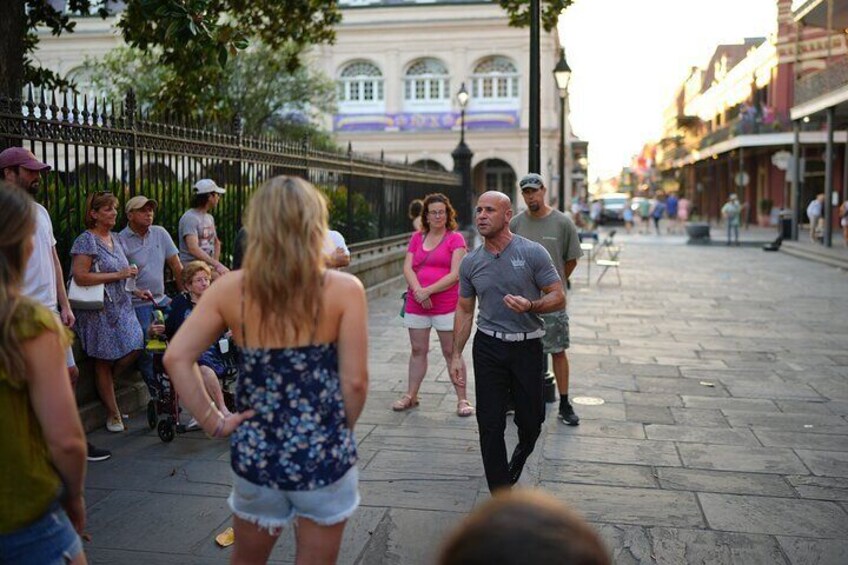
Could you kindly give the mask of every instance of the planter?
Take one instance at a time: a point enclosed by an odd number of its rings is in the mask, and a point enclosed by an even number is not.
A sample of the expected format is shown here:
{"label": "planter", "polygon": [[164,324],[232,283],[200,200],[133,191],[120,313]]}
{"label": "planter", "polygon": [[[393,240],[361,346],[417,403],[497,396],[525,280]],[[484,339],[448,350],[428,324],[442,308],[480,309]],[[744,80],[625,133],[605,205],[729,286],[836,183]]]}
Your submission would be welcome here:
{"label": "planter", "polygon": [[687,244],[710,244],[710,226],[708,223],[694,222],[688,222],[685,226],[686,232],[688,236]]}

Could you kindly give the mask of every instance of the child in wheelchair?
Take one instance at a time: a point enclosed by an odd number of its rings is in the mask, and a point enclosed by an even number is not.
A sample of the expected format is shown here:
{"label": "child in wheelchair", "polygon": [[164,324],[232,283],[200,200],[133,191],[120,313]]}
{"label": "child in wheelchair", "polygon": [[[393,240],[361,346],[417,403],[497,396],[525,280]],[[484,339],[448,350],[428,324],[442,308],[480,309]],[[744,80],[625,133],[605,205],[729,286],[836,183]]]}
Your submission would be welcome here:
{"label": "child in wheelchair", "polygon": [[[151,338],[147,350],[153,353],[156,382],[153,387],[156,391],[156,398],[148,408],[148,418],[152,429],[158,420],[160,437],[164,442],[173,439],[173,433],[197,429],[197,421],[193,416],[187,426],[180,425],[178,400],[162,365],[162,359],[166,347],[163,338],[171,339],[193,310],[197,302],[211,283],[211,269],[205,262],[192,261],[183,268],[182,276],[185,291],[174,298],[170,305],[170,311],[163,324],[161,310],[153,314],[158,317],[149,328]],[[229,414],[232,406],[232,389],[237,373],[237,366],[229,332],[226,333],[198,358],[198,365],[206,391],[223,414]]]}

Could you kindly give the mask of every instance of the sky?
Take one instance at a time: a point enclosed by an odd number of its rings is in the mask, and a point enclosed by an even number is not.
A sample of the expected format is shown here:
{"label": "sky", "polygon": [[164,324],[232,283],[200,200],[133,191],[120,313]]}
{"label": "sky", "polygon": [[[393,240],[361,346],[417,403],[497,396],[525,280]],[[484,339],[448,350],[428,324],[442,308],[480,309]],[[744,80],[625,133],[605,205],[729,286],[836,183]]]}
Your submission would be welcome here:
{"label": "sky", "polygon": [[646,142],[658,140],[662,132],[662,115],[692,66],[705,67],[718,44],[740,43],[747,37],[766,37],[776,32],[777,0],[576,0],[559,19],[559,33],[572,74],[569,90],[572,129],[575,135],[589,142],[589,179],[616,177],[623,166],[629,165],[631,156],[638,153]]}

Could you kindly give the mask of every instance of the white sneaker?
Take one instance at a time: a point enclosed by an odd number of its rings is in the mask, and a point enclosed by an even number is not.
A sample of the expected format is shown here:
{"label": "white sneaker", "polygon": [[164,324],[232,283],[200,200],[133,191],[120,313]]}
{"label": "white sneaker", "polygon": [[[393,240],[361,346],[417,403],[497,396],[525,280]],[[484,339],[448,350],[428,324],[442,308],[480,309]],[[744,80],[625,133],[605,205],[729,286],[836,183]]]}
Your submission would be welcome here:
{"label": "white sneaker", "polygon": [[106,422],[106,427],[108,431],[115,433],[125,432],[125,427],[122,418],[119,416],[110,416]]}
{"label": "white sneaker", "polygon": [[193,417],[192,417],[186,427],[186,431],[192,431],[196,430],[200,428],[200,426],[197,420]]}

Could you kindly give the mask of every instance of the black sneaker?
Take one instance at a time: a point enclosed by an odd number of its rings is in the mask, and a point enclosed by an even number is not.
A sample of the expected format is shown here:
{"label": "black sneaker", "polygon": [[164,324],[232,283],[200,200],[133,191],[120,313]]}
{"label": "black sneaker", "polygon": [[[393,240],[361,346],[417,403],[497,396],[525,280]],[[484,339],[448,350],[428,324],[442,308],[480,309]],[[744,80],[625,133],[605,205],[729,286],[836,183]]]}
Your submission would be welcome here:
{"label": "black sneaker", "polygon": [[104,449],[100,449],[96,447],[90,443],[87,443],[87,460],[93,462],[105,461],[113,456],[110,451]]}
{"label": "black sneaker", "polygon": [[575,426],[579,425],[580,420],[574,411],[570,403],[566,402],[567,403],[561,403],[559,409],[559,419],[564,423],[571,426]]}

